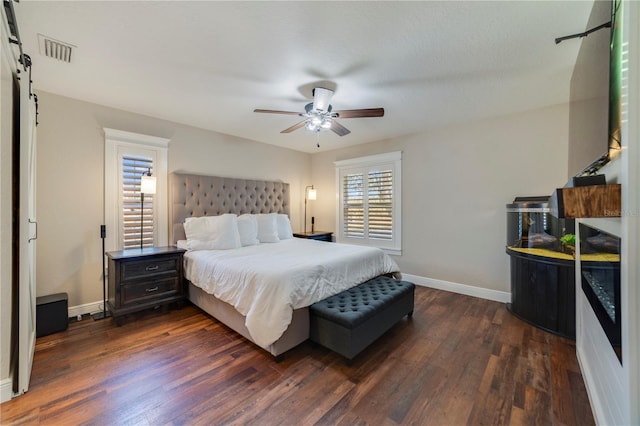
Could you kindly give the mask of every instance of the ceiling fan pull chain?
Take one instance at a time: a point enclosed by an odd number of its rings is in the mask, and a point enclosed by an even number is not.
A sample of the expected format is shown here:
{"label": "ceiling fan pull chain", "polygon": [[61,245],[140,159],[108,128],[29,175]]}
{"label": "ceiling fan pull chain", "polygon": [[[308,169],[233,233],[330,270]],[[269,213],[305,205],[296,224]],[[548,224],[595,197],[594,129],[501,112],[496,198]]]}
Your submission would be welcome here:
{"label": "ceiling fan pull chain", "polygon": [[317,148],[320,148],[319,140],[320,136],[320,129],[318,129],[314,132],[316,133],[316,144]]}

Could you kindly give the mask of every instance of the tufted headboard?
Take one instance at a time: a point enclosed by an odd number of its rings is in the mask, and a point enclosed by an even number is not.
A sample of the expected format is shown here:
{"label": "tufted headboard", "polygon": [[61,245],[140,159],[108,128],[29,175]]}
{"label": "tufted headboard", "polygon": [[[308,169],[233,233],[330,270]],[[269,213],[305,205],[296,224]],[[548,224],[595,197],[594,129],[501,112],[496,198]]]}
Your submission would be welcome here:
{"label": "tufted headboard", "polygon": [[175,244],[177,240],[185,239],[183,224],[186,217],[210,216],[228,213],[242,214],[275,213],[289,214],[289,183],[221,177],[176,173],[170,173],[170,209],[169,213],[170,229],[169,239],[171,244]]}

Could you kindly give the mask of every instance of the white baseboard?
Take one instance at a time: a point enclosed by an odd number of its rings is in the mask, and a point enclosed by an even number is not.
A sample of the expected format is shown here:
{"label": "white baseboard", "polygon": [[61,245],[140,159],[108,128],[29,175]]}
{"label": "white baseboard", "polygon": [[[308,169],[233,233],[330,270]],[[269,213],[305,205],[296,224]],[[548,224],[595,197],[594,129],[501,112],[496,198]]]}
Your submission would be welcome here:
{"label": "white baseboard", "polygon": [[7,378],[0,381],[0,403],[3,403],[12,399],[13,395],[13,382],[12,378]]}
{"label": "white baseboard", "polygon": [[[511,301],[511,293],[478,287],[441,280],[403,273],[401,279],[412,282],[417,285],[438,289],[471,296],[503,303],[507,303]],[[70,318],[80,316],[87,314],[94,314],[103,311],[103,303],[101,300],[81,305],[73,306],[68,308],[68,315]]]}
{"label": "white baseboard", "polygon": [[446,281],[429,278],[403,273],[401,279],[412,282],[417,285],[438,289],[480,298],[503,303],[507,303],[511,301],[511,293],[507,292],[489,289]]}
{"label": "white baseboard", "polygon": [[103,303],[100,299],[100,301],[93,302],[85,304],[74,306],[68,308],[68,317],[71,318],[81,316],[87,314],[92,314],[104,311],[103,310]]}

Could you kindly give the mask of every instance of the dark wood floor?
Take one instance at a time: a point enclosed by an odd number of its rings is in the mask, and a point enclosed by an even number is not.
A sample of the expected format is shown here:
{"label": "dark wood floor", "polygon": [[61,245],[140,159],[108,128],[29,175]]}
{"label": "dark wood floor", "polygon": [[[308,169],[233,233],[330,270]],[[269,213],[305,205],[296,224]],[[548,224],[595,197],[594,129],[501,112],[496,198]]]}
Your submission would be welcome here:
{"label": "dark wood floor", "polygon": [[535,424],[590,425],[594,422],[572,342],[531,327],[511,315],[502,304],[418,286],[416,290],[416,309],[412,320],[403,320],[348,365],[341,357],[308,342],[287,353],[283,361],[276,364],[270,356],[191,305],[166,313],[154,311],[142,313],[118,328],[111,319],[96,321],[89,319],[72,323],[67,331],[37,339],[30,392],[0,405],[0,424],[87,424],[108,425],[131,424],[291,424],[302,425],[403,424],[432,425]]}

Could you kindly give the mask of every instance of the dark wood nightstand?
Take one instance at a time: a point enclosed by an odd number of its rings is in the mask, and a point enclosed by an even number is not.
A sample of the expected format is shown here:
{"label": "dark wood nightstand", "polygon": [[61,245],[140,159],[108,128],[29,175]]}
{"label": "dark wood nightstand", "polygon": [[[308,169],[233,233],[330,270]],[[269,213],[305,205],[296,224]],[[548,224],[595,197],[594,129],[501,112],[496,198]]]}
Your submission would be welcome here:
{"label": "dark wood nightstand", "polygon": [[315,240],[331,242],[332,240],[332,232],[318,231],[308,232],[293,233],[293,236],[299,238],[311,239]]}
{"label": "dark wood nightstand", "polygon": [[121,317],[130,313],[175,302],[182,303],[185,297],[185,292],[183,282],[183,255],[185,250],[174,247],[150,247],[142,249],[139,248],[108,252],[108,297],[107,306],[117,324],[121,324]]}

